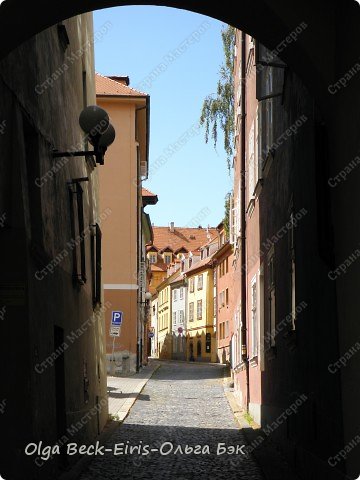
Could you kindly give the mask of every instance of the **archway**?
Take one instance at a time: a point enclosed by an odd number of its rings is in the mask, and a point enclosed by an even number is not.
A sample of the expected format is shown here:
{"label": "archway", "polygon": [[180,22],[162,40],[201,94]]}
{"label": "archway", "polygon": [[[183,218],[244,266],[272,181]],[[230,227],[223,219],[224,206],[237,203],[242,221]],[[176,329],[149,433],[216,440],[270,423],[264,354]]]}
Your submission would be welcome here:
{"label": "archway", "polygon": [[[357,29],[360,18],[360,10],[354,0],[344,0],[341,5],[333,1],[302,2],[297,5],[291,5],[281,0],[264,1],[256,0],[252,2],[241,2],[241,17],[233,13],[233,5],[228,1],[222,3],[221,7],[196,6],[186,1],[153,2],[157,5],[186,9],[211,16],[230,23],[252,34],[268,47],[274,49],[281,48],[285,39],[302,23],[308,25],[296,41],[288,43],[279,55],[300,78],[312,93],[317,102],[328,125],[330,134],[330,157],[331,171],[337,173],[352,159],[358,147],[358,128],[360,99],[357,94],[360,79],[354,74],[348,81],[345,77],[346,73],[351,70],[357,59],[359,46]],[[13,48],[39,31],[64,19],[86,11],[114,6],[139,4],[139,2],[100,1],[64,2],[53,3],[50,8],[45,1],[25,2],[8,0],[1,6],[0,27],[0,55],[4,56]],[[333,202],[335,206],[333,220],[337,244],[336,253],[338,266],[352,251],[352,238],[357,238],[360,230],[359,218],[351,218],[350,213],[356,191],[357,172],[347,193],[336,189],[332,192]],[[351,313],[358,311],[359,301],[354,288],[357,284],[347,277],[339,281],[339,297],[338,302],[340,318],[351,319]],[[336,95],[329,90],[329,86],[337,84],[343,77],[349,86]],[[340,340],[343,344],[350,344],[349,338],[356,338],[358,332],[355,328],[345,332]],[[35,9],[38,13],[35,20],[31,23],[27,21]],[[349,321],[344,323],[344,331],[349,325]]]}
{"label": "archway", "polygon": [[[346,0],[340,4],[334,0],[327,2],[322,0],[299,2],[291,5],[283,0],[254,0],[250,2],[241,1],[235,9],[242,14],[236,14],[232,1],[227,0],[218,5],[198,4],[184,0],[174,0],[147,2],[142,1],[96,0],[83,0],[75,3],[70,0],[53,2],[50,7],[45,0],[36,0],[31,2],[7,0],[1,5],[0,26],[0,59],[14,48],[37,33],[58,22],[84,12],[124,5],[151,5],[172,7],[200,13],[228,23],[251,34],[270,49],[279,49],[279,55],[304,82],[327,114],[331,115],[333,108],[332,96],[327,88],[336,78],[337,73],[345,70],[344,66],[356,60],[359,47],[353,43],[357,37],[357,25],[360,20],[360,9],[354,0]],[[306,30],[294,41],[287,42],[287,37],[301,24],[307,24]],[[333,61],[338,50],[345,43],[351,42],[355,52],[351,53],[347,49]],[[333,39],[338,38],[338,43]]]}

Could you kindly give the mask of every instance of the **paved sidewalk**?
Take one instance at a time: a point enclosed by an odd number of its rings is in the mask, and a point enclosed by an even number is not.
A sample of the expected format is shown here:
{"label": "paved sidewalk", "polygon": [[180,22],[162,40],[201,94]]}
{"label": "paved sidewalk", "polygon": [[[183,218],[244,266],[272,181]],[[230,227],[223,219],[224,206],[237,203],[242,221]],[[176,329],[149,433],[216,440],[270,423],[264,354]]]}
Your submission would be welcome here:
{"label": "paved sidewalk", "polygon": [[155,361],[152,361],[139,372],[130,377],[116,377],[108,376],[107,382],[107,386],[109,402],[109,413],[115,420],[122,421],[125,419],[134,403],[139,398],[141,401],[141,392],[144,387],[155,371],[159,368],[160,364]]}

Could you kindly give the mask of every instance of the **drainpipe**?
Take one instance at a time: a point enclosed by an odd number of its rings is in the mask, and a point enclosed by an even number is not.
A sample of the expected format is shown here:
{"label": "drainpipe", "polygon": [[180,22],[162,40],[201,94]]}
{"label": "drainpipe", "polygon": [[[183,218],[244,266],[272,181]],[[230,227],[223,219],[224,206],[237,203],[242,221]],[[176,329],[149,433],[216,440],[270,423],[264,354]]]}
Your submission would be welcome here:
{"label": "drainpipe", "polygon": [[246,177],[246,150],[245,146],[246,124],[246,44],[246,33],[242,31],[241,34],[241,149],[240,153],[241,157],[240,175],[241,207],[241,217],[240,221],[241,235],[241,301],[242,323],[242,358],[245,364],[246,374],[246,409],[249,410],[250,395],[249,374],[249,366],[247,338],[247,281],[246,258]]}

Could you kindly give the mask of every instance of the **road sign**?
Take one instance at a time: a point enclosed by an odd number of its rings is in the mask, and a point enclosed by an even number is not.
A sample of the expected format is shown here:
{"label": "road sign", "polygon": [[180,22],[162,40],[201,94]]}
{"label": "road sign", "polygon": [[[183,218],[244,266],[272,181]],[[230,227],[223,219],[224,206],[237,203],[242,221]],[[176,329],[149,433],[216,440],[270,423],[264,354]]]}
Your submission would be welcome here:
{"label": "road sign", "polygon": [[110,329],[110,337],[120,337],[120,335],[121,327],[119,326],[111,326]]}
{"label": "road sign", "polygon": [[154,332],[149,332],[148,335],[149,338],[153,338],[155,336]]}
{"label": "road sign", "polygon": [[178,333],[181,334],[183,333],[183,328],[182,327],[178,327]]}
{"label": "road sign", "polygon": [[122,325],[123,317],[123,312],[121,311],[113,311],[112,314],[112,318],[111,325],[114,326],[120,326]]}

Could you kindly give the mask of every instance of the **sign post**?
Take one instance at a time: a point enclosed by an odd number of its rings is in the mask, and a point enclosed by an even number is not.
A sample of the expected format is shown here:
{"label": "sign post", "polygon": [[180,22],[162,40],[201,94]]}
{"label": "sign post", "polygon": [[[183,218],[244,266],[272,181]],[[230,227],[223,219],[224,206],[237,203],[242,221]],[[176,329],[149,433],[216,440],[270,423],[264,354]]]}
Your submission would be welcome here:
{"label": "sign post", "polygon": [[113,342],[112,355],[111,359],[113,363],[111,366],[111,371],[112,375],[115,375],[115,355],[114,357],[115,343],[116,337],[120,337],[121,329],[123,318],[123,312],[121,311],[112,311],[112,316],[109,335],[113,338]]}
{"label": "sign post", "polygon": [[122,322],[123,320],[123,312],[121,311],[113,311],[112,314],[112,318],[110,328],[110,336],[113,337],[119,337],[120,335]]}

